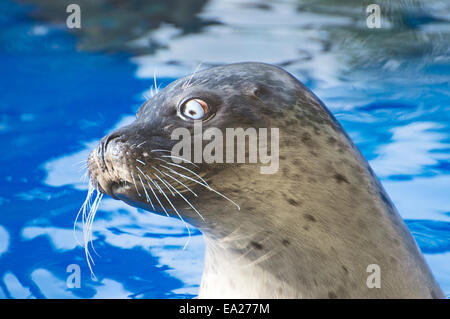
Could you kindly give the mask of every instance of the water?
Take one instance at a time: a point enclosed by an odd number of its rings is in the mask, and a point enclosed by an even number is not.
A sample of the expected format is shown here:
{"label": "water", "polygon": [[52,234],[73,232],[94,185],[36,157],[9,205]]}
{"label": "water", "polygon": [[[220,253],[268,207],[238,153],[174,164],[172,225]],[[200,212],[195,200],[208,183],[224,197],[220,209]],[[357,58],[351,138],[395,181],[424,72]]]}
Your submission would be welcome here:
{"label": "water", "polygon": [[[82,31],[69,31],[63,24],[66,16],[64,1],[0,1],[0,150],[0,298],[192,298],[197,294],[203,265],[204,244],[200,232],[195,232],[186,250],[182,249],[188,237],[183,223],[132,208],[109,198],[103,200],[94,223],[94,245],[100,256],[94,256],[96,281],[91,278],[82,247],[78,246],[73,234],[73,222],[87,191],[81,163],[99,138],[112,129],[132,121],[136,110],[149,93],[155,71],[158,83],[163,87],[176,78],[191,73],[201,61],[201,68],[217,64],[252,60],[280,64],[298,77],[328,105],[373,167],[417,241],[445,293],[450,294],[450,81],[448,4],[444,1],[404,1],[385,4],[383,26],[379,31],[365,27],[365,2],[344,0],[338,8],[329,1],[317,1],[313,5],[303,1],[196,1],[156,1],[138,8],[122,3],[120,12],[116,6],[101,7],[94,2],[80,1],[84,22]],[[67,289],[67,266],[77,264],[81,269],[81,288]]]}

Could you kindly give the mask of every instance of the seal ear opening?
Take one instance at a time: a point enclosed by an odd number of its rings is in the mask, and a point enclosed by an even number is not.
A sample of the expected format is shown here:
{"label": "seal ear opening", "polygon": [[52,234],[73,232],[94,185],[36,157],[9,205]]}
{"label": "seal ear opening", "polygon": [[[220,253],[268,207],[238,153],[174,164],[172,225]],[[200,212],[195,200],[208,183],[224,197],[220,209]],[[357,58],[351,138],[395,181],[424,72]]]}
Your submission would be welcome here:
{"label": "seal ear opening", "polygon": [[265,87],[261,85],[254,87],[252,93],[254,96],[260,99],[261,99],[268,95],[269,94],[269,90]]}

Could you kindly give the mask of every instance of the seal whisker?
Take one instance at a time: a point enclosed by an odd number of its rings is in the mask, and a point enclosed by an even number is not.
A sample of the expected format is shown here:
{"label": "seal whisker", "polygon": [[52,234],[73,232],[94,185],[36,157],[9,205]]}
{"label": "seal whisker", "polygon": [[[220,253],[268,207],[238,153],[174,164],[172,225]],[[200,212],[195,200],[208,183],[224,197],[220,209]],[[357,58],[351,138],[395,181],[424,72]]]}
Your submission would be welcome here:
{"label": "seal whisker", "polygon": [[139,159],[136,159],[136,161],[144,165],[146,165],[146,163]]}
{"label": "seal whisker", "polygon": [[81,161],[73,163],[72,165],[73,167],[78,166],[80,166],[82,168],[87,168],[88,164],[87,160],[81,160]]}
{"label": "seal whisker", "polygon": [[189,80],[183,84],[182,87],[184,89],[188,88],[193,78],[198,71],[202,64],[203,63],[199,63],[198,65],[191,76],[187,79]]}
{"label": "seal whisker", "polygon": [[87,170],[80,176],[80,180],[84,183],[87,181],[88,176],[88,172]]}
{"label": "seal whisker", "polygon": [[89,202],[90,202],[92,196],[95,189],[93,185],[89,182],[88,190],[86,198],[77,214],[74,222],[73,233],[75,239],[81,247],[82,246],[84,245],[81,243],[76,235],[76,226],[78,219],[81,213],[83,217],[84,216]]}
{"label": "seal whisker", "polygon": [[83,176],[84,174],[85,176],[88,172],[88,168],[87,163],[85,166],[81,167],[78,168],[78,173],[82,174],[80,173],[84,172]]}
{"label": "seal whisker", "polygon": [[85,166],[81,167],[78,169],[78,173],[79,171],[81,174],[81,172],[86,170],[88,168],[87,165]]}
{"label": "seal whisker", "polygon": [[159,149],[154,149],[150,151],[153,152],[167,152],[171,153],[172,151],[171,150]]}
{"label": "seal whisker", "polygon": [[92,232],[93,220],[100,203],[101,199],[102,199],[103,195],[99,190],[97,186],[96,190],[97,194],[92,205],[88,215],[87,218],[87,225],[88,241],[90,242],[94,252],[98,255],[95,251],[95,250],[92,243]]}
{"label": "seal whisker", "polygon": [[138,189],[135,179],[133,172],[131,170],[131,174],[134,184],[135,188],[139,197],[141,197],[141,195]]}
{"label": "seal whisker", "polygon": [[[86,211],[84,211],[82,216],[83,234],[83,244],[85,253],[86,261],[91,272],[91,276],[93,273],[93,272],[91,264],[92,261],[92,264],[95,264],[92,257],[91,257],[88,246],[88,240],[87,221]],[[90,211],[91,207],[89,204],[89,209]]]}
{"label": "seal whisker", "polygon": [[[89,252],[88,247],[88,226],[87,222],[89,214],[92,209],[92,205],[90,199],[87,204],[87,209],[83,210],[82,219],[83,245],[88,265],[88,267],[90,262],[89,259],[92,259]],[[95,188],[92,189],[92,195],[95,190]],[[98,198],[98,193],[97,196]],[[95,204],[95,199],[94,202]]]}
{"label": "seal whisker", "polygon": [[193,190],[177,179],[171,175],[165,172],[163,172],[161,173],[169,177],[174,180],[178,183],[183,186],[195,196],[198,197],[198,196]]}
{"label": "seal whisker", "polygon": [[[138,172],[138,176],[144,191],[144,192],[146,196],[147,202],[150,202],[152,207],[153,207],[154,210],[154,206],[149,196],[147,191],[140,174]],[[135,167],[139,170],[141,170],[137,167]]]}
{"label": "seal whisker", "polygon": [[165,165],[160,165],[165,168],[168,169],[175,174],[187,179],[188,179],[202,186],[211,191],[212,191],[225,199],[229,201],[236,206],[238,210],[240,210],[240,206],[236,203],[223,194],[214,189],[208,185],[206,185],[197,181],[197,180],[191,178],[172,169],[164,166]]}
{"label": "seal whisker", "polygon": [[[147,190],[139,173],[138,172],[138,176],[141,182],[141,184],[143,188],[147,198],[147,202],[150,202],[153,209],[155,209],[155,208],[151,199],[149,195],[148,194]],[[145,178],[146,176],[146,175],[137,165],[136,168]],[[149,186],[151,187],[150,184]],[[152,190],[153,192],[153,189]],[[156,195],[155,196],[156,198]]]}
{"label": "seal whisker", "polygon": [[[161,157],[169,157],[176,158],[193,165],[198,168],[199,168],[198,165],[197,165],[194,163],[185,158],[172,155],[161,155]],[[153,149],[155,150],[151,150],[151,152],[163,152],[172,153],[172,151],[171,150],[159,149]]]}
{"label": "seal whisker", "polygon": [[147,179],[147,182],[153,194],[158,202],[160,206],[168,217],[169,217],[169,215],[167,211],[163,205],[162,204],[160,200],[150,183],[150,182],[154,183],[154,182],[148,175],[143,173],[145,178]]}
{"label": "seal whisker", "polygon": [[[171,187],[188,205],[200,216],[203,221],[205,221],[204,217],[201,214],[182,194],[174,187],[167,181],[166,182],[170,188]],[[165,179],[164,180],[165,182]]]}
{"label": "seal whisker", "polygon": [[199,166],[194,163],[192,163],[192,162],[181,157],[170,155],[162,155],[159,157],[165,157],[179,159],[187,163],[191,164],[197,168],[199,168]]}
{"label": "seal whisker", "polygon": [[[173,209],[176,213],[179,218],[184,224],[188,232],[188,239],[185,244],[183,248],[183,250],[186,249],[187,246],[191,239],[191,233],[190,229],[188,225],[181,216],[176,208],[165,193],[159,185],[158,186],[159,190],[161,191],[163,195],[169,203]],[[157,184],[154,180],[155,185],[157,185]],[[159,178],[157,175],[156,176]]]}
{"label": "seal whisker", "polygon": [[147,141],[143,141],[143,142],[137,145],[137,149],[138,148],[145,144]]}
{"label": "seal whisker", "polygon": [[[167,189],[171,192],[172,196],[176,196],[175,195],[171,189],[169,188],[168,187],[164,181],[156,174],[154,174],[161,182],[162,184],[166,186]],[[156,170],[157,171],[162,174],[162,172],[158,169],[152,166],[152,168]]]}
{"label": "seal whisker", "polygon": [[[161,155],[161,157],[170,157],[179,159],[191,164],[199,168],[198,165],[197,165],[194,163],[185,158],[172,155]],[[153,152],[165,152],[172,153],[172,151],[171,150],[161,149],[154,149],[150,151]]]}
{"label": "seal whisker", "polygon": [[193,179],[193,178],[179,172],[171,168],[164,165],[160,165],[160,167],[162,167],[184,178],[188,179],[192,181],[200,184],[207,188],[209,187],[209,185],[204,183],[201,183],[200,181]]}
{"label": "seal whisker", "polygon": [[[156,159],[166,162],[169,165],[173,166],[178,167],[185,170],[189,172],[200,179],[205,185],[209,186],[209,184],[199,175],[193,171],[181,165],[175,164],[176,163],[171,163],[159,158]],[[163,166],[162,164],[161,166]]]}
{"label": "seal whisker", "polygon": [[100,192],[97,187],[96,192],[97,190],[97,195],[91,210],[90,211],[88,216],[89,218],[88,230],[89,236],[89,241],[94,252],[98,257],[99,255],[96,251],[93,245],[92,234],[93,221],[97,211],[100,203],[103,197],[103,193]]}
{"label": "seal whisker", "polygon": [[82,160],[81,160],[77,162],[73,163],[73,166],[86,163],[87,165],[87,161],[88,160],[84,159]]}
{"label": "seal whisker", "polygon": [[154,83],[152,88],[152,90],[154,86],[155,92],[156,95],[159,91],[159,89],[160,85],[157,85],[156,74],[156,70],[155,68],[153,75],[153,77]]}
{"label": "seal whisker", "polygon": [[[75,230],[77,220],[81,212],[82,219],[83,233],[83,244],[87,263],[91,273],[91,275],[95,280],[95,276],[92,267],[95,263],[89,251],[89,242],[91,247],[95,254],[99,255],[96,251],[93,245],[92,235],[92,231],[93,221],[103,196],[103,194],[98,189],[98,187],[94,187],[90,181],[86,199],[81,208],[75,220],[74,229]],[[97,191],[97,194],[92,204],[91,199],[94,191]]]}
{"label": "seal whisker", "polygon": [[86,163],[81,163],[83,164],[79,164],[78,171],[80,172],[88,168],[88,164]]}

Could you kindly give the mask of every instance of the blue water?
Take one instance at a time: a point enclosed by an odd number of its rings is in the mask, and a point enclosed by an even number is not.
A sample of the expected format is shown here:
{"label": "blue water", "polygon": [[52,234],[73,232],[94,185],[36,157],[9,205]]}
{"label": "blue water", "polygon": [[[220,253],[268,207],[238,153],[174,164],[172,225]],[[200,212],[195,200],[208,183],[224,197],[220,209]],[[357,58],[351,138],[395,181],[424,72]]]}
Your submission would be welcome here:
{"label": "blue water", "polygon": [[[0,201],[0,298],[191,298],[197,295],[202,270],[204,245],[200,232],[195,232],[186,250],[182,249],[187,237],[184,225],[175,220],[165,218],[132,208],[109,198],[104,199],[94,223],[94,244],[99,256],[94,256],[96,281],[92,278],[84,258],[83,248],[78,246],[73,234],[75,216],[84,200],[87,188],[82,179],[81,161],[86,159],[89,150],[107,131],[131,121],[153,81],[152,77],[143,75],[142,63],[135,63],[129,53],[86,52],[77,49],[77,38],[63,28],[31,19],[28,14],[32,8],[8,0],[0,2]],[[407,67],[422,61],[422,56],[412,55],[399,67],[381,69],[375,64],[362,71],[352,70],[352,84],[328,86],[315,73],[292,69],[294,73],[324,100],[370,162],[417,241],[445,293],[450,294],[450,103],[449,90],[450,66],[447,59],[429,59],[420,69],[420,74]],[[69,274],[65,269],[73,263],[81,267],[81,288],[67,288],[66,281]],[[175,78],[163,70],[157,81],[163,87]],[[378,69],[377,77],[359,81],[358,76]],[[417,28],[429,20],[411,20]]]}

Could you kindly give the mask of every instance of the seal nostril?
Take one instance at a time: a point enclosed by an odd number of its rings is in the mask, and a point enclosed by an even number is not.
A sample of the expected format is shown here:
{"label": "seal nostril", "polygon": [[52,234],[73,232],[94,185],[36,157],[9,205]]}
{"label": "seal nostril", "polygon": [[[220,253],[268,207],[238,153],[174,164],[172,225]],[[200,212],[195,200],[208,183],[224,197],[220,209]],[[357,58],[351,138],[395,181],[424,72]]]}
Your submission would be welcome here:
{"label": "seal nostril", "polygon": [[116,134],[112,133],[114,134],[109,134],[108,137],[107,135],[103,144],[104,146],[104,150],[106,151],[108,144],[108,143],[117,138],[121,136],[118,134]]}
{"label": "seal nostril", "polygon": [[106,165],[104,157],[105,154],[107,149],[108,143],[121,135],[113,133],[108,135],[100,142],[100,156],[102,161],[106,168]]}

